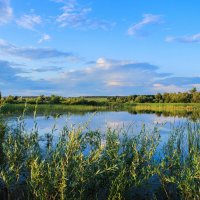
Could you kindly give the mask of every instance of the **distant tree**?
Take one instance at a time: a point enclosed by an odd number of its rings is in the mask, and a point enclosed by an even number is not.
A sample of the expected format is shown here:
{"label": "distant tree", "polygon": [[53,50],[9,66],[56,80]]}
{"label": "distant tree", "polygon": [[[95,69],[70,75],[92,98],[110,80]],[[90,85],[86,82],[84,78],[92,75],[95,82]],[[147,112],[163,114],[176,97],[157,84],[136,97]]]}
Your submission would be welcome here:
{"label": "distant tree", "polygon": [[138,95],[132,95],[128,98],[131,99],[128,101],[133,101],[134,102],[137,96]]}
{"label": "distant tree", "polygon": [[196,93],[197,92],[197,88],[195,87],[193,87],[190,91],[190,93]]}
{"label": "distant tree", "polygon": [[14,101],[14,97],[10,95],[7,97],[6,96],[5,102],[8,103],[13,103]]}
{"label": "distant tree", "polygon": [[171,97],[170,93],[165,93],[161,96],[163,96],[163,101],[166,103],[170,103],[171,101]]}
{"label": "distant tree", "polygon": [[54,104],[58,104],[62,101],[61,100],[60,96],[52,95],[51,95],[50,99],[50,103]]}
{"label": "distant tree", "polygon": [[135,98],[135,102],[138,103],[145,103],[150,102],[150,99],[145,95],[140,95],[142,96],[138,96]]}
{"label": "distant tree", "polygon": [[192,102],[195,103],[200,103],[200,92],[195,92],[194,94],[193,92],[192,98]]}
{"label": "distant tree", "polygon": [[14,100],[18,101],[16,100],[18,100],[18,96],[14,96],[14,98],[13,96]]}
{"label": "distant tree", "polygon": [[37,98],[38,103],[44,103],[46,99],[44,95],[41,95],[38,97]]}
{"label": "distant tree", "polygon": [[192,95],[190,93],[186,92],[182,93],[178,93],[177,96],[177,102],[175,103],[190,103],[192,98]]}
{"label": "distant tree", "polygon": [[158,92],[155,96],[155,101],[156,103],[160,103],[163,102],[163,98],[161,94],[159,93]]}

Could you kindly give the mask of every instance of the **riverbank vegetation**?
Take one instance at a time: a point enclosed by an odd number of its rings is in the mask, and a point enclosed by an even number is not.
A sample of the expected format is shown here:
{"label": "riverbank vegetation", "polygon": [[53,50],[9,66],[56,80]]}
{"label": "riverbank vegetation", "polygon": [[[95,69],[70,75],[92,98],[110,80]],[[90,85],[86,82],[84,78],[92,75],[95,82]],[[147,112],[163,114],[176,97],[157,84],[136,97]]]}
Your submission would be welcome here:
{"label": "riverbank vegetation", "polygon": [[184,117],[189,119],[193,121],[200,119],[200,104],[196,103],[161,103],[163,104],[157,103],[148,103],[142,104],[144,103],[117,105],[102,106],[80,105],[73,105],[53,104],[55,105],[48,104],[26,104],[28,103],[22,104],[16,104],[4,103],[0,105],[0,116],[8,117],[9,116],[17,116],[22,113],[24,109],[24,105],[26,105],[26,111],[27,115],[31,115],[34,111],[36,105],[37,105],[38,109],[38,114],[46,116],[53,116],[70,114],[79,115],[84,115],[88,113],[101,112],[127,112],[135,115],[138,114],[155,114],[160,117],[160,116],[169,117],[169,116],[174,117]]}
{"label": "riverbank vegetation", "polygon": [[108,129],[106,133],[102,133],[98,131],[88,131],[85,126],[74,128],[70,128],[64,125],[63,129],[55,133],[56,127],[42,138],[39,135],[36,118],[34,118],[35,124],[31,132],[26,130],[23,116],[18,118],[17,126],[8,127],[3,121],[0,125],[0,199],[86,199],[108,199],[112,200],[117,199],[166,199],[187,200],[191,199],[198,200],[200,197],[200,192],[199,188],[200,182],[200,127],[199,123],[192,124],[188,122],[185,126],[172,127],[168,134],[170,135],[168,141],[162,141],[160,135],[160,127],[157,126],[152,129],[148,129],[145,125],[138,134],[132,135],[128,134],[126,129],[116,130]]}
{"label": "riverbank vegetation", "polygon": [[39,95],[41,96],[30,97],[26,97],[12,96],[2,97],[1,100],[3,102],[13,104],[22,104],[26,102],[26,103],[33,104],[53,104],[74,105],[81,105],[102,106],[109,106],[118,105],[131,104],[129,105],[140,103],[157,103],[161,104],[166,103],[200,103],[200,92],[198,92],[196,88],[193,88],[193,89],[187,92],[169,93],[162,93],[164,94],[159,93],[155,95],[137,95],[123,96],[119,96],[91,97],[93,96],[86,97],[88,96],[82,97],[67,97],[69,98],[53,95],[49,96]]}

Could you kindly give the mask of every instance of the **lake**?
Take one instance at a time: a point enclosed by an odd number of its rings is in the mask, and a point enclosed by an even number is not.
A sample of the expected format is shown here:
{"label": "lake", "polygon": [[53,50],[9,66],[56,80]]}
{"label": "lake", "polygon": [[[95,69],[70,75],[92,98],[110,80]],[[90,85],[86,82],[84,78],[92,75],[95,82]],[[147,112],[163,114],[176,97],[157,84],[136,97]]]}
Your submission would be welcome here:
{"label": "lake", "polygon": [[[100,111],[98,112],[83,112],[77,113],[67,112],[64,114],[58,116],[54,115],[50,115],[46,116],[42,114],[38,114],[35,121],[33,115],[27,115],[24,120],[26,129],[28,132],[32,130],[36,121],[37,124],[38,132],[41,140],[44,141],[47,134],[53,131],[54,139],[58,137],[64,127],[72,128],[85,127],[84,131],[90,130],[94,131],[99,130],[103,134],[105,134],[108,128],[118,131],[120,135],[124,132],[127,132],[129,136],[139,134],[144,124],[147,131],[152,132],[155,126],[159,127],[161,136],[161,142],[167,141],[168,138],[173,127],[180,127],[185,125],[189,122],[193,122],[190,117],[170,116],[163,115],[162,113],[142,113],[123,111]],[[18,118],[14,115],[6,116],[6,119],[10,125],[16,124]]]}

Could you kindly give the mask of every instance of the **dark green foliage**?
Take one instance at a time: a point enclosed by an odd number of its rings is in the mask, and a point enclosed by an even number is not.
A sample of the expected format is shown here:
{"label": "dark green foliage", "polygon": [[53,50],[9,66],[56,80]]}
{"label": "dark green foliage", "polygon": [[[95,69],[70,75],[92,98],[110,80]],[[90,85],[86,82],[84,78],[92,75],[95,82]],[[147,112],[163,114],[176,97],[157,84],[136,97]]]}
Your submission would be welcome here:
{"label": "dark green foliage", "polygon": [[37,97],[27,97],[9,96],[4,98],[4,102],[12,104],[24,103],[26,102],[30,104],[54,104],[75,105],[81,105],[102,106],[118,106],[131,104],[138,103],[200,103],[200,92],[198,92],[196,88],[194,88],[188,92],[169,93],[165,93],[163,94],[159,93],[155,95],[139,95],[123,96],[101,97],[70,97],[66,98],[59,96],[55,95],[47,96],[41,95]]}
{"label": "dark green foliage", "polygon": [[142,96],[137,96],[135,99],[135,103],[153,103],[154,101],[154,99],[155,97],[151,95],[140,95]]}
{"label": "dark green foliage", "polygon": [[51,96],[49,102],[52,104],[57,104],[61,103],[61,97],[60,96],[52,95]]}

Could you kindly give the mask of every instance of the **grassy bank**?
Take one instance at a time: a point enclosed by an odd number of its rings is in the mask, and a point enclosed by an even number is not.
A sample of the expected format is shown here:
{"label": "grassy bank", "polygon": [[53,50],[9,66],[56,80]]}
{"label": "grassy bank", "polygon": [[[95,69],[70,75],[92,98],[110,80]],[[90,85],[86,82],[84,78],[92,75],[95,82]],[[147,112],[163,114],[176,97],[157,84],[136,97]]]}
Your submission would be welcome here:
{"label": "grassy bank", "polygon": [[164,103],[158,104],[156,103],[152,104],[148,104],[144,103],[146,104],[140,104],[128,105],[124,107],[131,113],[143,113],[156,114],[157,116],[172,117],[184,117],[194,121],[200,119],[200,104],[196,103],[173,103]]}
{"label": "grassy bank", "polygon": [[[81,105],[73,105],[51,104],[41,104],[37,105],[39,115],[40,114],[45,115],[49,115],[64,114],[71,113],[80,115],[84,114],[88,112],[109,111],[127,111],[130,113],[136,114],[145,113],[153,113],[158,115],[169,116],[186,117],[191,119],[194,120],[200,119],[200,104],[198,103],[186,103],[188,104],[180,103],[159,103],[140,103],[136,104],[111,104],[108,106],[103,106]],[[0,108],[0,114],[4,114],[13,115],[13,114],[18,115],[22,114],[23,110],[24,110],[25,104],[12,104],[4,103]],[[26,112],[32,114],[36,106],[36,105],[31,104],[27,104],[26,108]]]}
{"label": "grassy bank", "polygon": [[54,130],[46,135],[46,139],[41,141],[38,135],[37,122],[31,132],[26,132],[24,128],[23,116],[18,122],[16,127],[9,128],[4,123],[0,123],[0,199],[74,199],[120,199],[183,199],[187,200],[191,199],[198,200],[200,197],[200,192],[199,188],[200,182],[200,127],[199,123],[176,127],[172,128],[170,132],[170,138],[158,153],[158,148],[160,142],[159,126],[149,131],[144,126],[137,136],[130,137],[122,130],[108,130],[104,137],[101,132],[84,131],[84,126],[77,129],[71,129],[64,127],[60,132],[55,145],[54,140]]}
{"label": "grassy bank", "polygon": [[139,103],[135,104],[128,104],[126,105],[135,107],[136,110],[146,110],[163,111],[192,111],[199,110],[200,112],[200,103]]}
{"label": "grassy bank", "polygon": [[[104,106],[100,106],[82,105],[72,105],[46,104],[32,105],[34,104],[27,104],[26,107],[26,112],[32,114],[35,109],[36,105],[37,107],[38,113],[50,115],[53,114],[60,114],[64,113],[71,112],[75,114],[81,114],[87,112],[93,112],[100,111],[104,111],[109,109],[109,107]],[[21,114],[23,111],[25,107],[25,104],[10,104],[6,103],[5,105],[4,103],[0,109],[0,113],[7,114]]]}

